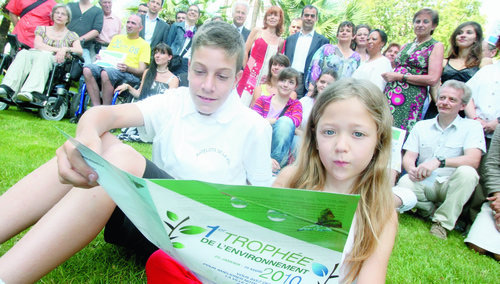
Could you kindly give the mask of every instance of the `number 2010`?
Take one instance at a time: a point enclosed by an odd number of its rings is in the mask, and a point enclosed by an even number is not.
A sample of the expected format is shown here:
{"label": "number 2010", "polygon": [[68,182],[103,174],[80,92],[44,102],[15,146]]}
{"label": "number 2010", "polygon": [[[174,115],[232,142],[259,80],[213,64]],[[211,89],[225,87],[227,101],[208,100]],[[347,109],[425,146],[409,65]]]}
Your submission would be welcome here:
{"label": "number 2010", "polygon": [[300,276],[295,276],[291,278],[289,278],[293,275],[289,274],[284,275],[286,274],[285,273],[281,271],[274,271],[274,270],[270,268],[266,268],[263,273],[258,276],[265,279],[270,279],[273,281],[279,281],[285,277],[286,275],[286,279],[281,283],[288,284],[298,284],[302,281]]}

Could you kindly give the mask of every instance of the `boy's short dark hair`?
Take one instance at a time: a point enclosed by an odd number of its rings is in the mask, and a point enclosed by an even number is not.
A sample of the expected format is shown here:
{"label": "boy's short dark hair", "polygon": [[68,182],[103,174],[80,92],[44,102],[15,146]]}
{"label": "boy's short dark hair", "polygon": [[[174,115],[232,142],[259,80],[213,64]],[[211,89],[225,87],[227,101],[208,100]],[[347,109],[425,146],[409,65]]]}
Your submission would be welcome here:
{"label": "boy's short dark hair", "polygon": [[290,79],[294,78],[296,80],[297,86],[300,85],[300,78],[301,76],[299,72],[293,68],[292,67],[288,67],[281,70],[278,76],[278,81],[287,80],[285,79]]}
{"label": "boy's short dark hair", "polygon": [[191,53],[192,58],[195,52],[195,51],[201,47],[214,47],[223,49],[228,57],[236,56],[236,72],[240,71],[242,68],[244,53],[244,42],[239,32],[234,26],[222,21],[209,21],[201,26],[195,34],[193,41]]}

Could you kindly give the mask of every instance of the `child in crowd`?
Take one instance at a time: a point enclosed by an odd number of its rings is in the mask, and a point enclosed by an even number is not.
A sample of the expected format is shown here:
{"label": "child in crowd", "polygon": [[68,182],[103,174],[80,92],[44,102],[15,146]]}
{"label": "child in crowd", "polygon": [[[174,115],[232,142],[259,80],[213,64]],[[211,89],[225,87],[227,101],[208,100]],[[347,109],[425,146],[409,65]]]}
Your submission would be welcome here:
{"label": "child in crowd", "polygon": [[[137,103],[108,106],[93,107],[82,116],[76,130],[76,139],[89,147],[118,167],[132,174],[146,178],[162,178],[193,179],[226,184],[248,184],[267,186],[271,185],[271,128],[268,123],[254,112],[242,105],[237,95],[231,93],[240,78],[244,53],[242,38],[238,31],[227,23],[216,21],[204,24],[194,36],[189,67],[189,88],[179,88],[171,90],[165,96],[153,96]],[[44,164],[17,183],[0,197],[0,243],[4,242],[30,226],[36,224],[15,245],[0,258],[0,283],[30,283],[35,282],[88,244],[104,227],[112,214],[114,221],[109,224],[118,240],[134,249],[143,249],[149,246],[137,247],[129,242],[144,238],[135,227],[123,227],[125,217],[103,189],[97,186],[97,175],[84,161],[79,153],[69,141],[57,150],[57,157]],[[140,126],[141,137],[153,138],[153,163],[129,146],[122,143],[107,131],[111,129]],[[217,149],[207,154],[205,149]],[[213,153],[224,153],[218,156]]]}
{"label": "child in crowd", "polygon": [[299,127],[302,120],[302,107],[299,101],[291,98],[291,95],[299,84],[301,74],[294,69],[289,67],[284,69],[279,73],[278,82],[277,94],[268,96],[261,96],[256,102],[253,109],[268,121],[272,125],[273,131],[272,137],[271,156],[273,163],[273,173],[278,171],[287,164],[296,127]]}
{"label": "child in crowd", "polygon": [[282,170],[272,186],[280,187],[299,188],[347,194],[360,194],[361,196],[353,224],[347,240],[341,265],[339,283],[358,281],[360,283],[385,283],[387,265],[394,244],[397,228],[397,220],[389,182],[389,171],[387,166],[390,158],[391,148],[391,116],[385,97],[377,87],[366,80],[345,79],[335,83],[324,90],[313,107],[297,162],[293,165]]}
{"label": "child in crowd", "polygon": [[332,68],[326,68],[323,72],[318,80],[313,84],[309,90],[311,94],[303,97],[299,100],[302,106],[302,121],[299,127],[295,129],[295,135],[293,139],[292,146],[292,154],[291,161],[294,161],[296,159],[297,155],[305,129],[306,129],[310,114],[314,104],[318,96],[327,86],[331,84],[337,80],[337,74]]}
{"label": "child in crowd", "polygon": [[[278,53],[278,54],[272,56],[269,61],[268,72],[266,79],[264,84],[261,84],[255,88],[254,93],[250,106],[252,108],[254,105],[256,100],[261,96],[268,96],[273,95],[277,93],[278,83],[278,76],[281,71],[282,70],[287,67],[290,67],[290,62],[287,56]],[[298,98],[296,92],[294,91],[291,96],[294,99]]]}

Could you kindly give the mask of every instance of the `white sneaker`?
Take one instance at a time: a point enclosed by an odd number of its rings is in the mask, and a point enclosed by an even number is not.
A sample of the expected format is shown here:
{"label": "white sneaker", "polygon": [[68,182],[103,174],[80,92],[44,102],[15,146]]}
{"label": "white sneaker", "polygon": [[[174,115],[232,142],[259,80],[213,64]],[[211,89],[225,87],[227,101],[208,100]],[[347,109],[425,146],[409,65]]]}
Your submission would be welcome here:
{"label": "white sneaker", "polygon": [[31,93],[27,92],[19,92],[16,97],[16,101],[17,100],[25,102],[32,102],[33,100],[33,95]]}

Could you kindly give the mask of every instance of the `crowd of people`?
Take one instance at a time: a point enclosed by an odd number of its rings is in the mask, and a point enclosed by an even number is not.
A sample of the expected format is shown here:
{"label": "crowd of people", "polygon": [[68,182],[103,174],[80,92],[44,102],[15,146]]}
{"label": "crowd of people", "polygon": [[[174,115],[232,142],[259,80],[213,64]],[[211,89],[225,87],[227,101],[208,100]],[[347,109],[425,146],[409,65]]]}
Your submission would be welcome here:
{"label": "crowd of people", "polygon": [[[0,96],[22,101],[44,101],[39,89],[53,62],[58,62],[72,52],[82,54],[85,60],[83,78],[93,105],[82,117],[77,127],[76,138],[127,172],[146,178],[196,179],[208,182],[298,188],[338,193],[359,194],[361,198],[347,242],[340,271],[341,282],[383,282],[397,231],[396,207],[400,212],[409,210],[431,221],[430,233],[442,239],[454,228],[469,233],[465,241],[472,249],[500,259],[500,125],[500,63],[492,60],[500,46],[500,37],[485,42],[481,26],[475,22],[463,22],[450,34],[450,49],[445,56],[444,44],[431,37],[439,25],[439,14],[431,9],[423,8],[413,16],[414,40],[402,45],[391,43],[384,31],[348,21],[338,24],[336,45],[314,30],[319,14],[317,7],[307,5],[285,30],[283,10],[278,6],[267,8],[261,26],[248,31],[244,26],[249,9],[248,2],[235,2],[232,8],[232,25],[217,17],[197,27],[201,12],[197,4],[177,13],[175,22],[170,25],[158,17],[164,0],[150,0],[126,20],[126,34],[120,34],[121,20],[112,14],[112,0],[100,0],[101,9],[84,0],[66,5],[47,1],[23,14],[16,0],[11,0],[7,6],[13,17],[18,40],[35,49],[20,52],[8,70],[0,86]],[[166,283],[186,277],[192,283],[201,283],[195,276],[145,239],[97,183],[97,175],[85,163],[71,143],[65,143],[54,158],[18,182],[0,197],[0,244],[33,224],[33,228],[0,258],[0,283],[32,282],[38,280],[87,244],[105,227],[108,242],[124,246],[149,259],[146,269],[149,280]],[[141,141],[153,141],[153,161],[148,160],[108,132],[116,128],[134,128]],[[96,62],[102,49],[124,53],[126,58],[113,67],[103,67]],[[137,103],[109,106],[114,91],[131,94]],[[402,151],[392,148],[392,127],[407,133]],[[231,163],[196,154],[209,147],[220,150]],[[39,25],[29,30],[18,27],[29,24],[23,19],[36,15]],[[79,211],[77,218],[67,212]],[[31,260],[24,255],[38,255]]]}

